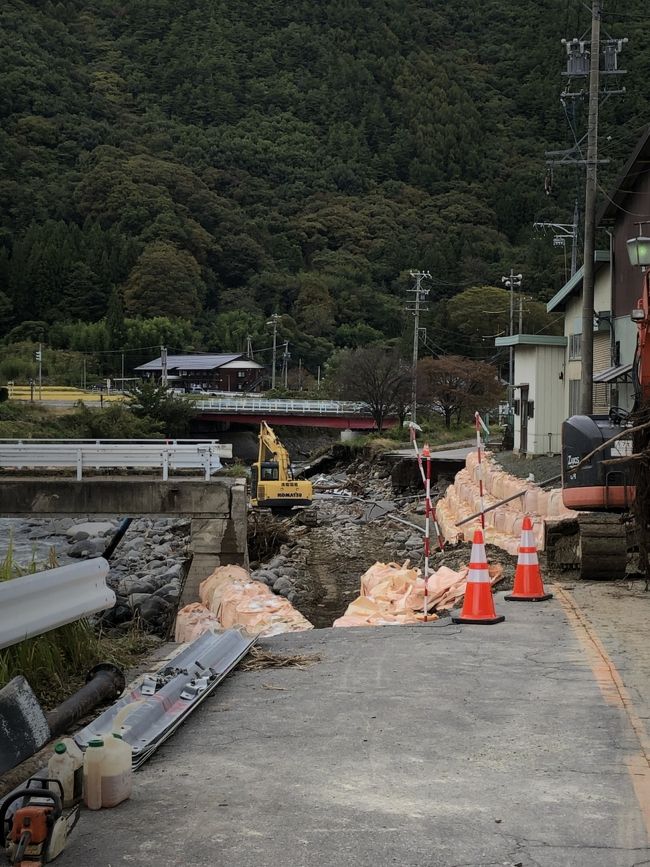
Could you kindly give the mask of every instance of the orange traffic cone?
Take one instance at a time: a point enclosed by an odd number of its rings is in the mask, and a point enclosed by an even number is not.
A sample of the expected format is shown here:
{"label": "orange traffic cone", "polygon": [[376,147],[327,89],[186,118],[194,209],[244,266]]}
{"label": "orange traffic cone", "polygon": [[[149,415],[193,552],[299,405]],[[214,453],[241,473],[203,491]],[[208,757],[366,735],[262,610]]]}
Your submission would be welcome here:
{"label": "orange traffic cone", "polygon": [[522,533],[512,594],[507,595],[503,598],[509,601],[543,601],[552,598],[553,594],[545,592],[539,565],[533,533],[532,523],[529,517],[525,516],[523,522]]}
{"label": "orange traffic cone", "polygon": [[454,623],[484,624],[495,624],[506,620],[504,615],[497,616],[495,609],[485,550],[484,539],[482,530],[477,529],[474,534],[468,578],[465,593],[463,606],[460,616],[451,617]]}

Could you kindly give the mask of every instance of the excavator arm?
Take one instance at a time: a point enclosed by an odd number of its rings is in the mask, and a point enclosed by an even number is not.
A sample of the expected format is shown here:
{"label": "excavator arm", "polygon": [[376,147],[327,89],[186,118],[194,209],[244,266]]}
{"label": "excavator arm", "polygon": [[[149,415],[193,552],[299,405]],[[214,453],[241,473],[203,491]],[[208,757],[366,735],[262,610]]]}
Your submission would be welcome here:
{"label": "excavator arm", "polygon": [[260,425],[259,440],[259,446],[258,461],[260,465],[270,462],[277,463],[278,480],[283,481],[293,478],[291,470],[291,466],[290,457],[286,449],[280,441],[271,427],[263,420]]}

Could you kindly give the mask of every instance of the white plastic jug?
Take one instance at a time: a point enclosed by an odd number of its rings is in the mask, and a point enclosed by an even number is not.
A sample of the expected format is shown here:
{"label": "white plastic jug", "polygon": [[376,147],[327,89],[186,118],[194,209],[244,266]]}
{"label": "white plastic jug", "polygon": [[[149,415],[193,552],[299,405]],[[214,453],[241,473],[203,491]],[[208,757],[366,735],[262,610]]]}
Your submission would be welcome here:
{"label": "white plastic jug", "polygon": [[[75,742],[71,738],[66,738],[55,745],[54,752],[48,763],[48,779],[53,780],[59,780],[63,789],[63,807],[70,807],[81,800],[83,793],[83,754]],[[50,788],[59,791],[56,784],[50,784]]]}
{"label": "white plastic jug", "polygon": [[132,790],[132,750],[130,745],[124,742],[120,734],[114,731],[105,739],[104,755],[101,767],[101,805],[105,808],[113,807],[130,797]]}
{"label": "white plastic jug", "polygon": [[84,789],[84,801],[87,807],[92,810],[100,809],[102,805],[102,769],[105,753],[104,741],[100,738],[96,738],[89,741],[84,757],[83,771]]}

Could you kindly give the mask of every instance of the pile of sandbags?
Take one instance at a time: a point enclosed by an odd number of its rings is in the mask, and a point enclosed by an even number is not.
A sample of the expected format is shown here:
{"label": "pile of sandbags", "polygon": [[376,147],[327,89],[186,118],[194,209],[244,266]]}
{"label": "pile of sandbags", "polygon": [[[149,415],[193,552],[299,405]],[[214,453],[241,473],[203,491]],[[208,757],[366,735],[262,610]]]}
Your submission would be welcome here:
{"label": "pile of sandbags", "polygon": [[530,516],[533,522],[533,530],[538,551],[544,550],[546,520],[556,521],[575,517],[575,513],[563,506],[561,489],[544,490],[534,483],[520,479],[506,472],[486,454],[479,465],[477,453],[472,451],[466,459],[466,467],[457,474],[453,483],[436,505],[436,517],[446,541],[454,543],[463,540],[468,531],[468,526],[473,529],[474,525],[457,526],[458,522],[480,511],[479,479],[482,471],[484,492],[483,501],[485,509],[504,499],[522,492],[523,496],[517,497],[485,514],[485,540],[502,548],[512,554],[517,554],[524,515]]}
{"label": "pile of sandbags", "polygon": [[228,628],[238,628],[250,635],[268,636],[281,633],[307,630],[314,627],[284,597],[276,596],[265,584],[251,579],[249,573],[237,566],[220,566],[202,582],[199,589],[201,603],[193,603],[180,610],[177,616],[175,638],[179,643],[192,640],[209,629]]}
{"label": "pile of sandbags", "polygon": [[[360,596],[349,605],[344,615],[333,622],[335,627],[369,626],[395,624],[412,624],[422,622],[424,618],[424,580],[419,569],[411,568],[407,560],[403,565],[392,563],[375,563],[361,578]],[[438,619],[434,612],[451,608],[458,604],[464,595],[467,581],[468,567],[455,571],[443,565],[429,576],[427,598],[428,621]],[[501,577],[503,570],[500,565],[489,566],[490,577],[493,584]]]}

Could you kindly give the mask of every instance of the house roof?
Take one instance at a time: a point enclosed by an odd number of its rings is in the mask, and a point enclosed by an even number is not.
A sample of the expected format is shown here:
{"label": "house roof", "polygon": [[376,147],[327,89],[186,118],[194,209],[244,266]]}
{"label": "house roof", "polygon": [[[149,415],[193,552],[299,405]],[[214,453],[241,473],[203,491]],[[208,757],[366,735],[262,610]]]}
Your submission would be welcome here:
{"label": "house roof", "polygon": [[263,369],[264,366],[253,360],[246,358],[239,357],[234,360],[221,365],[221,369],[235,369],[239,370],[246,369]]}
{"label": "house roof", "polygon": [[564,347],[567,343],[567,338],[562,336],[535,334],[512,334],[514,335],[503,337],[497,337],[495,340],[495,346],[515,346],[520,345],[543,346],[557,346]]}
{"label": "house roof", "polygon": [[[211,371],[245,356],[241,354],[211,354],[189,355],[167,355],[167,371],[173,370]],[[142,371],[162,371],[162,357],[156,359],[135,368],[135,370]]]}
{"label": "house roof", "polygon": [[596,225],[605,220],[612,220],[617,215],[618,211],[623,205],[627,197],[634,189],[638,176],[647,172],[650,168],[650,125],[649,123],[638,141],[630,157],[612,186],[611,190],[596,216]]}
{"label": "house roof", "polygon": [[624,365],[614,366],[594,374],[593,379],[593,383],[608,383],[625,378],[632,370],[633,364],[629,363]]}
{"label": "house roof", "polygon": [[[574,291],[579,291],[582,283],[584,271],[584,266],[581,266],[565,285],[559,290],[547,304],[547,312],[551,312],[561,306]],[[596,250],[594,256],[595,267],[597,271],[599,266],[610,261],[610,253],[606,250]]]}

